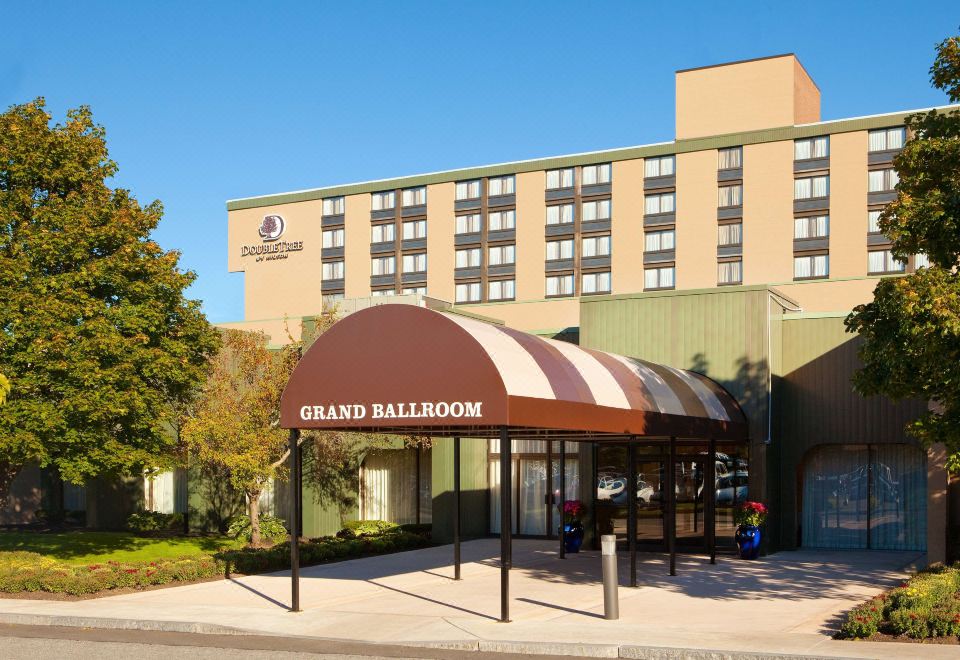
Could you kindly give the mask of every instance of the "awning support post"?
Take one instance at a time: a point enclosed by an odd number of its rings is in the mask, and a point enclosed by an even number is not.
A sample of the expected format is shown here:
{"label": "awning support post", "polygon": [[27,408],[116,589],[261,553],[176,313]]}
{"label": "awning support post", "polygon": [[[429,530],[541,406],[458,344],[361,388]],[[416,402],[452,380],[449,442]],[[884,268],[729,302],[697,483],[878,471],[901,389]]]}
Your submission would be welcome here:
{"label": "awning support post", "polygon": [[458,437],[453,438],[454,484],[454,522],[453,526],[454,540],[454,579],[460,581],[461,577],[461,475],[460,446],[462,440]]}
{"label": "awning support post", "polygon": [[559,465],[560,491],[560,530],[559,534],[560,544],[559,555],[560,559],[565,559],[565,510],[566,484],[565,473],[566,451],[566,441],[562,439],[560,441]]}
{"label": "awning support post", "polygon": [[709,442],[708,465],[706,472],[704,488],[709,484],[708,495],[706,499],[705,514],[705,523],[704,527],[707,538],[707,542],[711,565],[716,563],[716,450],[716,440],[712,437]]}
{"label": "awning support post", "polygon": [[636,441],[631,437],[628,447],[628,482],[627,486],[628,506],[628,520],[627,529],[630,558],[630,587],[637,587],[637,489]]}
{"label": "awning support post", "polygon": [[302,475],[299,445],[300,431],[296,429],[291,429],[289,437],[289,444],[291,483],[291,507],[290,526],[291,540],[290,544],[291,576],[291,612],[300,612],[299,573],[299,540],[301,533],[300,525],[301,515],[301,505]]}
{"label": "awning support post", "polygon": [[676,450],[676,436],[670,436],[669,457],[667,469],[668,475],[668,492],[667,496],[668,508],[668,518],[667,522],[668,532],[669,572],[670,576],[676,576],[676,461],[677,457]]}
{"label": "awning support post", "polygon": [[549,540],[553,538],[552,522],[553,520],[553,507],[555,503],[553,478],[552,469],[553,456],[552,452],[553,446],[553,441],[548,439],[546,442],[546,521],[546,535]]}
{"label": "awning support post", "polygon": [[512,495],[511,472],[512,465],[511,450],[511,442],[507,426],[502,426],[500,433],[500,462],[501,476],[500,480],[501,510],[501,611],[500,622],[505,623],[509,622],[509,575],[511,560],[512,526],[511,521],[511,505]]}

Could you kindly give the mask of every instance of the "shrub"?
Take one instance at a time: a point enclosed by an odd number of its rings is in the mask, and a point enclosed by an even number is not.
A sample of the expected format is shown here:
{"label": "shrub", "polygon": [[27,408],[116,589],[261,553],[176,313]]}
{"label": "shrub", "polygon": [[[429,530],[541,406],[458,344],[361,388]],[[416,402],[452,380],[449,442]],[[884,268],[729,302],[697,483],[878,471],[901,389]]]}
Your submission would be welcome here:
{"label": "shrub", "polygon": [[[263,514],[259,518],[261,537],[271,543],[279,543],[287,539],[288,535],[284,520],[274,516]],[[245,514],[231,519],[227,532],[229,536],[244,540],[249,544],[251,540],[251,528],[249,516]]]}
{"label": "shrub", "polygon": [[404,524],[399,526],[400,531],[402,531],[430,538],[432,534],[432,524],[427,523],[425,524]]}
{"label": "shrub", "polygon": [[399,530],[398,524],[380,520],[347,521],[342,529],[336,535],[342,538],[354,538],[379,535]]}
{"label": "shrub", "polygon": [[884,598],[878,597],[853,609],[849,614],[846,621],[841,626],[841,636],[852,639],[865,638],[877,633],[884,618],[885,607]]}
{"label": "shrub", "polygon": [[127,529],[135,533],[144,533],[174,531],[181,531],[184,526],[184,518],[182,513],[164,513],[153,511],[141,511],[131,514],[128,518],[126,522]]}
{"label": "shrub", "polygon": [[892,631],[896,634],[902,635],[906,635],[914,639],[926,639],[929,635],[929,629],[928,622],[930,615],[929,610],[915,609],[905,609],[893,610],[890,615],[890,622]]}

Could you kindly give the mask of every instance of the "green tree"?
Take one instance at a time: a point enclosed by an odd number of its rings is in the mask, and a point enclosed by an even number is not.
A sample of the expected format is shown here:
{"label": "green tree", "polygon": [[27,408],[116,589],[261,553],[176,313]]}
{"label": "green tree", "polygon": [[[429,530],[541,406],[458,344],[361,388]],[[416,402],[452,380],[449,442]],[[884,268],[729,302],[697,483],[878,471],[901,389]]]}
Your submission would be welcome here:
{"label": "green tree", "polygon": [[5,403],[6,399],[10,392],[11,386],[9,381],[4,374],[0,373],[0,405],[3,405]]}
{"label": "green tree", "polygon": [[[956,268],[960,259],[960,109],[913,114],[906,120],[911,137],[893,163],[900,177],[898,196],[880,216],[880,228],[892,240],[894,256],[905,261],[910,255],[925,253],[931,265],[907,276],[882,279],[875,289],[873,302],[856,307],[846,321],[848,331],[858,333],[864,339],[859,352],[864,366],[855,374],[854,385],[864,395],[882,394],[894,399],[919,398],[931,402],[930,410],[908,426],[908,430],[926,444],[942,441],[954,455],[950,463],[958,467],[956,452],[960,451],[960,277]],[[960,37],[955,36],[940,42],[930,74],[933,85],[945,92],[952,103],[960,102]]]}
{"label": "green tree", "polygon": [[77,483],[102,473],[130,473],[155,464],[175,447],[168,431],[171,403],[182,400],[200,383],[219,339],[196,303],[183,294],[195,276],[178,268],[179,254],[164,250],[149,237],[163,215],[159,201],[142,207],[127,190],[107,186],[118,167],[108,156],[104,129],[94,123],[88,107],[69,111],[65,123],[53,125],[42,98],[0,113],[0,369],[16,386],[0,410],[0,499],[8,493],[11,480],[27,461],[54,467],[64,479]]}

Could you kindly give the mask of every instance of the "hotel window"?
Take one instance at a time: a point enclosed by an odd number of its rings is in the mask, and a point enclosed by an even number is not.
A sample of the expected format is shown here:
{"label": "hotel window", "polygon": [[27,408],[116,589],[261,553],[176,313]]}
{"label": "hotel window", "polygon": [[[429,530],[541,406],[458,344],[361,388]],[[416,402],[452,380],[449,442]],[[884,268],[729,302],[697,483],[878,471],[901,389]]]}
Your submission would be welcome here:
{"label": "hotel window", "polygon": [[344,229],[340,228],[341,229],[325,230],[322,233],[322,248],[339,248],[344,246]]}
{"label": "hotel window", "polygon": [[561,204],[563,205],[546,206],[546,225],[569,224],[574,222],[574,204]]}
{"label": "hotel window", "polygon": [[734,246],[742,244],[742,223],[720,225],[718,228],[718,246]]}
{"label": "hotel window", "polygon": [[403,223],[403,240],[407,240],[422,239],[426,237],[427,229],[427,224],[426,220],[418,220],[414,221],[408,221]]}
{"label": "hotel window", "polygon": [[574,277],[571,273],[566,275],[552,276],[546,277],[546,296],[562,296],[573,295],[574,291]]}
{"label": "hotel window", "polygon": [[516,221],[516,210],[506,210],[504,211],[490,212],[488,215],[488,231],[494,231],[511,230],[515,229]]}
{"label": "hotel window", "polygon": [[473,199],[478,199],[480,196],[480,180],[471,180],[473,181],[457,182],[456,185],[456,200],[459,201]]}
{"label": "hotel window", "polygon": [[546,244],[546,260],[550,261],[572,259],[574,255],[574,239],[563,239],[565,240],[549,241]]}
{"label": "hotel window", "polygon": [[466,234],[479,233],[481,230],[481,218],[480,214],[469,214],[469,215],[456,216],[456,234]]}
{"label": "hotel window", "polygon": [[718,150],[719,160],[718,165],[718,169],[722,170],[733,169],[738,169],[742,167],[742,147],[737,147],[727,148]]}
{"label": "hotel window", "polygon": [[655,195],[649,195],[645,196],[645,214],[649,215],[665,213],[673,213],[675,210],[675,200],[676,194],[671,192]]}
{"label": "hotel window", "polygon": [[464,249],[456,250],[455,257],[455,268],[478,268],[481,264],[481,248],[470,248]]}
{"label": "hotel window", "polygon": [[868,173],[868,192],[885,192],[894,191],[896,186],[899,182],[899,176],[895,169],[891,169],[873,170]]}
{"label": "hotel window", "polygon": [[906,130],[903,126],[894,128],[882,129],[869,131],[868,144],[868,148],[870,152],[886,151],[900,149],[903,147],[906,137]]}
{"label": "hotel window", "polygon": [[926,268],[930,268],[929,256],[923,253],[919,253],[914,256],[914,269]]}
{"label": "hotel window", "polygon": [[563,169],[551,170],[546,171],[546,189],[551,190],[567,188],[572,188],[574,185],[574,172],[573,168],[567,168]]}
{"label": "hotel window", "polygon": [[461,303],[466,302],[479,302],[481,298],[481,282],[473,282],[471,283],[456,284],[455,291],[455,302]]}
{"label": "hotel window", "polygon": [[823,216],[803,217],[794,218],[794,239],[806,239],[827,237],[829,234],[829,216]]}
{"label": "hotel window", "polygon": [[371,229],[371,243],[383,243],[395,241],[395,224],[393,223],[385,224],[373,225]]}
{"label": "hotel window", "polygon": [[879,225],[879,219],[882,212],[881,210],[870,210],[868,213],[868,233],[873,234],[880,234],[882,231]]}
{"label": "hotel window", "polygon": [[742,282],[742,260],[726,262],[718,263],[718,284],[737,284]]}
{"label": "hotel window", "polygon": [[426,287],[406,287],[402,289],[402,294],[407,295],[426,295],[427,289]]}
{"label": "hotel window", "polygon": [[378,211],[392,209],[395,207],[395,191],[389,191],[387,192],[380,192],[372,193],[372,211]]}
{"label": "hotel window", "polygon": [[661,268],[649,268],[644,271],[644,285],[645,289],[660,289],[673,288],[675,279],[675,267],[663,267]]}
{"label": "hotel window", "polygon": [[829,138],[826,136],[800,140],[795,140],[795,160],[823,159],[829,157]]}
{"label": "hotel window", "polygon": [[402,256],[402,273],[419,273],[426,272],[427,268],[427,253],[419,253],[417,254],[407,254]]}
{"label": "hotel window", "polygon": [[416,187],[402,190],[402,205],[405,207],[418,206],[426,204],[426,187]]}
{"label": "hotel window", "polygon": [[488,300],[510,300],[515,298],[515,281],[511,279],[507,280],[490,281],[488,284]]}
{"label": "hotel window", "polygon": [[587,222],[601,220],[606,220],[610,219],[611,200],[607,199],[605,200],[588,201],[582,203],[582,214],[581,218],[582,222]]}
{"label": "hotel window", "polygon": [[334,198],[327,198],[323,200],[322,211],[322,216],[341,215],[344,213],[344,197],[336,197]]}
{"label": "hotel window", "polygon": [[375,297],[390,296],[395,295],[395,289],[375,289],[371,291],[371,296]]}
{"label": "hotel window", "polygon": [[645,177],[650,177],[671,176],[675,174],[675,157],[671,155],[662,157],[652,158],[645,159]]}
{"label": "hotel window", "polygon": [[904,272],[906,267],[905,263],[894,258],[890,250],[880,250],[878,251],[872,251],[868,252],[868,274],[874,274],[885,273]]}
{"label": "hotel window", "polygon": [[645,251],[650,252],[655,252],[675,250],[675,234],[674,230],[664,230],[666,231],[648,232],[645,235]]}
{"label": "hotel window", "polygon": [[586,237],[582,239],[582,257],[592,257],[609,256],[611,252],[611,237],[608,235],[602,236]]}
{"label": "hotel window", "polygon": [[336,261],[334,262],[325,262],[322,266],[322,280],[335,280],[344,278],[344,261]]}
{"label": "hotel window", "polygon": [[490,178],[488,180],[488,197],[515,194],[515,177],[512,175],[507,176]]}
{"label": "hotel window", "polygon": [[737,185],[723,186],[718,189],[718,207],[722,208],[742,206],[742,184],[735,184]]}
{"label": "hotel window", "polygon": [[488,259],[488,264],[491,266],[515,264],[515,245],[511,244],[510,245],[494,246],[489,248]]}
{"label": "hotel window", "polygon": [[583,166],[582,171],[582,185],[593,185],[610,183],[611,177],[611,165],[607,162],[606,164]]}
{"label": "hotel window", "polygon": [[395,273],[396,261],[395,256],[387,256],[385,257],[376,257],[371,259],[372,268],[370,273],[374,276],[380,276],[391,275]]}
{"label": "hotel window", "polygon": [[582,275],[582,285],[581,290],[583,294],[608,293],[611,291],[611,274],[608,270],[604,272],[590,273],[586,273]]}
{"label": "hotel window", "polygon": [[794,192],[794,200],[801,200],[821,198],[826,198],[829,194],[829,176],[818,176],[795,179]]}
{"label": "hotel window", "polygon": [[794,279],[822,278],[829,276],[829,259],[828,255],[813,255],[811,256],[802,256],[794,258]]}

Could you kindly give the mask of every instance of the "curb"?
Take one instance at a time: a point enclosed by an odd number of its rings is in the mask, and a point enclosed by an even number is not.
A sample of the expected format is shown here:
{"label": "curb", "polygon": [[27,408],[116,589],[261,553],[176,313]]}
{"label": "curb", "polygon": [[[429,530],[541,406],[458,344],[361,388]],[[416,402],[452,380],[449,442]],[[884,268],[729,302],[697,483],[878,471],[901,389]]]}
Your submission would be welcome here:
{"label": "curb", "polygon": [[[255,634],[249,631],[222,625],[196,622],[168,621],[159,621],[95,617],[10,613],[0,613],[0,623],[15,625],[54,626],[127,630],[229,635],[246,635]],[[255,633],[269,637],[272,633]]]}

